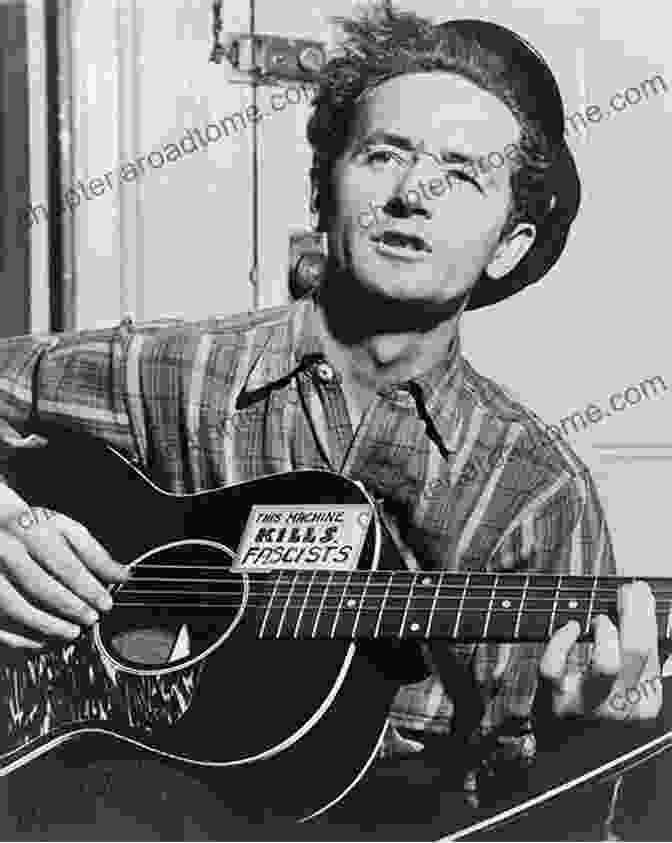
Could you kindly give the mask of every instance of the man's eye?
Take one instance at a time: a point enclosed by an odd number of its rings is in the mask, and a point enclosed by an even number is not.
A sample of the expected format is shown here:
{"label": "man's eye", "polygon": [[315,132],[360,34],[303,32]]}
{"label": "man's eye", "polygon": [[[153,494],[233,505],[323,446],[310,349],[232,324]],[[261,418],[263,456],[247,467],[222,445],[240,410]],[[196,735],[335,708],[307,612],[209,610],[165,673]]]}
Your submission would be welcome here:
{"label": "man's eye", "polygon": [[393,162],[399,165],[404,165],[404,159],[398,154],[388,149],[373,149],[365,152],[365,159],[367,164],[384,165]]}

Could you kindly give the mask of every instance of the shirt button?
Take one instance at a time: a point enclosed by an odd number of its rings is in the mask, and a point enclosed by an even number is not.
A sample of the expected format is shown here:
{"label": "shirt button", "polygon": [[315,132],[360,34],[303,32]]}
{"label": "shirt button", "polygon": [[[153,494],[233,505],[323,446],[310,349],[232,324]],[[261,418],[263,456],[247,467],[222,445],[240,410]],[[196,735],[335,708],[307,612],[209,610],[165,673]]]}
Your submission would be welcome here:
{"label": "shirt button", "polygon": [[322,362],[317,365],[316,370],[317,377],[324,383],[329,383],[333,381],[335,377],[335,373],[333,368],[327,362]]}

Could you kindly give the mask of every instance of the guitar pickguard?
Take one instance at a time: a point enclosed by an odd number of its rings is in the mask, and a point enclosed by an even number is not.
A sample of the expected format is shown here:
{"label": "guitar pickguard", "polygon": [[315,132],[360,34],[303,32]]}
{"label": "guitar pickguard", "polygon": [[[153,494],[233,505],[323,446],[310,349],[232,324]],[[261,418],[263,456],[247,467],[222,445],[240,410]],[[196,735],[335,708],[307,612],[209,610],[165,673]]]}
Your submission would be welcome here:
{"label": "guitar pickguard", "polygon": [[148,735],[159,726],[170,726],[177,722],[188,709],[195,694],[203,662],[160,676],[141,676],[108,669],[93,645],[89,634],[80,640],[63,648],[42,653],[16,663],[3,664],[0,668],[0,720],[4,725],[3,743],[5,751],[10,752],[31,742],[75,725],[96,723],[100,725],[123,726]]}

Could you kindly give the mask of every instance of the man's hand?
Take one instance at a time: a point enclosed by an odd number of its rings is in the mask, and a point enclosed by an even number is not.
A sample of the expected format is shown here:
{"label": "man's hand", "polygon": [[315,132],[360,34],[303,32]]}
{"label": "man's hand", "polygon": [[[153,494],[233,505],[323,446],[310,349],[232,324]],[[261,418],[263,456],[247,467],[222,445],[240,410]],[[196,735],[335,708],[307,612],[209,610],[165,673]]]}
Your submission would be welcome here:
{"label": "man's hand", "polygon": [[127,578],[125,568],[113,561],[105,549],[90,534],[84,526],[64,515],[45,509],[31,508],[9,488],[3,487],[0,492],[0,643],[15,648],[37,649],[43,646],[46,638],[54,637],[70,641],[79,635],[82,625],[91,626],[98,618],[98,612],[110,610],[112,601],[103,583],[121,582]]}
{"label": "man's hand", "polygon": [[555,633],[545,650],[540,666],[542,698],[550,694],[553,712],[560,717],[570,714],[582,714],[617,720],[633,719],[642,720],[656,718],[662,706],[662,687],[654,597],[646,583],[640,581],[620,587],[618,594],[618,628],[604,615],[596,617],[593,624],[595,639],[589,664],[585,673],[571,668],[570,650],[575,645],[580,632],[579,624],[574,620]]}

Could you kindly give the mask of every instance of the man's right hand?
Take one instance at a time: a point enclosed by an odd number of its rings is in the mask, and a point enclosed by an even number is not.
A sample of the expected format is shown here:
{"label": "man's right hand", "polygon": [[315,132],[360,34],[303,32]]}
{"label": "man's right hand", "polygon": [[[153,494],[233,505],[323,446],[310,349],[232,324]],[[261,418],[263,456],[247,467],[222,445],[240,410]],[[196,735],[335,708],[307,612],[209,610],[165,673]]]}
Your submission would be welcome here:
{"label": "man's right hand", "polygon": [[95,624],[99,612],[111,609],[112,601],[104,584],[123,582],[127,576],[126,569],[114,561],[103,547],[82,524],[62,514],[42,508],[32,508],[7,486],[0,488],[0,643],[15,648],[40,649],[50,637],[70,641],[80,635],[81,627]]}

